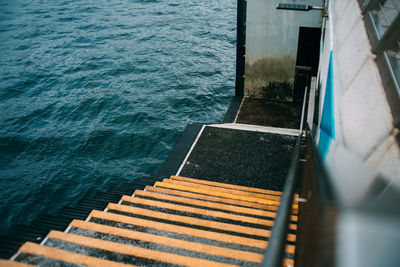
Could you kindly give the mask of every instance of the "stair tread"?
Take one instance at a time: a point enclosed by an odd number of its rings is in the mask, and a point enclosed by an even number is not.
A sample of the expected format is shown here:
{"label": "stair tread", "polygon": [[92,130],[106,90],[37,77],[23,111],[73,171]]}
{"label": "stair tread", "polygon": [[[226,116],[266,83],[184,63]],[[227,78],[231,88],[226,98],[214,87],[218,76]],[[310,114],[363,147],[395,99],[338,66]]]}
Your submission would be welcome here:
{"label": "stair tread", "polygon": [[26,242],[20,249],[19,251],[22,252],[36,255],[52,259],[75,264],[80,264],[90,266],[107,266],[114,267],[133,266],[125,264],[93,257],[75,253],[69,252],[61,249],[53,248],[29,242]]}
{"label": "stair tread", "polygon": [[239,206],[249,207],[255,209],[267,210],[274,211],[278,211],[278,206],[274,205],[268,205],[252,202],[221,197],[216,196],[206,195],[198,193],[183,191],[176,189],[167,188],[150,186],[146,186],[144,190],[149,191],[163,193],[171,195],[182,196],[197,199],[210,201],[215,202],[231,204]]}
{"label": "stair tread", "polygon": [[177,176],[171,176],[170,178],[173,180],[178,180],[196,183],[215,186],[225,188],[235,189],[245,191],[257,193],[273,195],[280,196],[282,195],[282,192],[278,191],[249,187],[217,182],[213,181],[196,179],[187,177]]}
{"label": "stair tread", "polygon": [[8,260],[0,259],[0,266],[9,267],[30,267],[35,265],[33,265],[27,264],[14,261]]}
{"label": "stair tread", "polygon": [[169,179],[165,179],[161,182],[166,183],[168,183],[186,186],[190,187],[194,187],[200,189],[227,193],[235,195],[244,196],[246,196],[258,198],[271,200],[279,202],[280,200],[280,196],[265,194],[256,193],[252,192],[234,189],[229,188],[219,187],[202,184],[185,181]]}
{"label": "stair tread", "polygon": [[[150,197],[156,199],[164,200],[193,205],[215,209],[225,210],[228,211],[239,213],[252,215],[264,217],[275,218],[277,214],[276,212],[272,212],[267,210],[263,210],[232,205],[213,202],[195,199],[184,197],[170,195],[154,192],[148,191],[136,190],[134,193],[135,196],[139,196]],[[292,215],[291,220],[293,221],[297,221],[298,217]]]}
{"label": "stair tread", "polygon": [[[202,189],[202,188],[187,186],[177,184],[160,182],[156,182],[155,185],[157,187],[162,187],[166,188],[192,192],[197,193],[227,198],[256,203],[267,205],[272,205],[279,206],[279,201],[276,201],[262,198],[258,198],[251,196],[238,195],[219,191]],[[293,204],[293,207],[297,209],[297,204]]]}
{"label": "stair tread", "polygon": [[143,248],[115,242],[87,237],[79,235],[66,233],[62,232],[53,231],[49,233],[48,237],[51,238],[77,244],[84,246],[113,252],[142,258],[174,264],[187,266],[191,265],[204,266],[233,266],[228,264],[185,256]]}
{"label": "stair tread", "polygon": [[219,256],[231,258],[253,262],[261,263],[264,255],[260,254],[216,246],[215,246],[193,242],[152,234],[119,228],[95,223],[75,220],[69,225],[73,227],[93,231],[101,233],[119,236],[127,238],[160,244],[204,253]]}
{"label": "stair tread", "polygon": [[271,231],[263,229],[244,226],[208,220],[185,216],[172,214],[150,210],[146,209],[123,205],[114,204],[110,203],[107,207],[109,210],[113,210],[140,215],[153,218],[160,219],[192,225],[200,226],[220,230],[225,231],[229,231],[244,234],[257,236],[262,237],[270,237]]}
{"label": "stair tread", "polygon": [[[236,221],[267,226],[273,226],[273,219],[264,219],[253,217],[234,214],[218,211],[209,210],[202,208],[198,208],[180,205],[174,204],[158,201],[127,196],[123,196],[121,200],[131,203],[138,204],[166,209],[174,210],[182,212],[186,212],[205,216],[216,217]],[[296,225],[290,224],[290,229],[294,230],[296,229]]]}
{"label": "stair tread", "polygon": [[264,249],[267,245],[266,241],[250,238],[237,236],[229,234],[221,233],[210,231],[197,229],[186,226],[181,226],[144,219],[136,218],[124,215],[98,211],[92,211],[90,215],[91,217],[106,220],[122,223],[128,224],[160,230],[174,233],[204,238],[221,242],[224,242],[253,247]]}

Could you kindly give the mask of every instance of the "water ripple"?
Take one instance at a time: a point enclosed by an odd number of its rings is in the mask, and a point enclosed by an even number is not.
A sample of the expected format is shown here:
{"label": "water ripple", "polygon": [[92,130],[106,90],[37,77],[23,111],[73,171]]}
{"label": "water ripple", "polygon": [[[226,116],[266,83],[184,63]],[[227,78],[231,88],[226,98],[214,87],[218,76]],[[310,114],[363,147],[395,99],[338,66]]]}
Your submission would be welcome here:
{"label": "water ripple", "polygon": [[219,1],[203,0],[195,1],[117,0],[113,1],[53,0],[2,0],[0,4],[0,126],[0,228],[2,233],[6,232],[12,223],[27,223],[42,211],[54,212],[64,205],[72,205],[85,194],[90,194],[157,171],[187,123],[220,120],[226,110],[234,90],[236,1]]}

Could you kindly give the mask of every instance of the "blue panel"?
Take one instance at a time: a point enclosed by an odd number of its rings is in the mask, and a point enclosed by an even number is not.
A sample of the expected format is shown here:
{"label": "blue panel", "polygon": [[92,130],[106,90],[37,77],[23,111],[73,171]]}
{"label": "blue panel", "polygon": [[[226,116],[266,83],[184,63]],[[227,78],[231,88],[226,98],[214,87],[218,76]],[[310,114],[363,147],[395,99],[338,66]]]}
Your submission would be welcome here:
{"label": "blue panel", "polygon": [[320,126],[320,137],[318,147],[320,152],[323,159],[325,159],[330,147],[331,140],[335,138],[334,119],[334,107],[333,103],[334,99],[334,95],[333,90],[334,90],[333,83],[333,64],[332,59],[333,53],[331,50],[329,65],[327,81],[323,106],[322,116]]}
{"label": "blue panel", "polygon": [[321,128],[320,132],[320,136],[318,146],[318,148],[321,154],[322,159],[326,159],[325,158],[329,150],[330,145],[333,138],[329,135],[323,130]]}

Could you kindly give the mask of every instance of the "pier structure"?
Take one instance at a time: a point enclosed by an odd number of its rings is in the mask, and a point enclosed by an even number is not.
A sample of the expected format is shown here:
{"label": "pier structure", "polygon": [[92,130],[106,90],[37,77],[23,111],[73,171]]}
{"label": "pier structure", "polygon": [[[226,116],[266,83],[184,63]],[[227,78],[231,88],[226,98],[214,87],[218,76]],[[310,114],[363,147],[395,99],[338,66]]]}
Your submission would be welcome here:
{"label": "pier structure", "polygon": [[[0,262],[6,266],[11,263],[17,266],[34,265],[38,266],[72,264],[91,266],[121,266],[132,265],[147,266],[151,265],[216,266],[258,266],[262,264],[275,221],[277,216],[288,171],[291,167],[292,157],[300,132],[301,106],[288,103],[281,103],[274,109],[264,111],[277,118],[281,116],[279,107],[291,108],[293,113],[290,119],[283,120],[277,119],[272,123],[260,113],[255,117],[242,102],[239,110],[231,110],[226,115],[224,123],[213,123],[189,125],[157,174],[152,177],[138,179],[135,185],[126,185],[119,190],[123,195],[119,198],[112,199],[106,206],[95,208],[86,215],[82,209],[86,202],[68,208],[69,214],[76,217],[64,227],[56,227],[35,239],[41,228],[38,223],[32,225],[33,233],[30,240],[22,244],[9,260]],[[299,205],[299,194],[294,192],[284,250],[284,266],[294,266]],[[121,189],[129,186],[133,192],[129,194]],[[62,209],[59,218],[65,217],[67,210]],[[58,216],[47,222],[50,226]],[[233,117],[233,121],[228,121],[229,117]],[[255,120],[258,124],[250,124]]]}

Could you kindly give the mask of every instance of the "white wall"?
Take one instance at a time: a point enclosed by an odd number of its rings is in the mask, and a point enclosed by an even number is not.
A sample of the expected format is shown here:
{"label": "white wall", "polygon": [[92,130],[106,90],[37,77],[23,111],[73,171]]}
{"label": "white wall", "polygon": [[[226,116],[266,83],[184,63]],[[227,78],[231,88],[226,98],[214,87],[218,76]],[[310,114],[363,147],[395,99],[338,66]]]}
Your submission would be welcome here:
{"label": "white wall", "polygon": [[246,95],[255,96],[260,96],[259,91],[268,86],[270,82],[281,82],[293,84],[297,51],[299,31],[299,27],[315,27],[319,28],[321,25],[321,11],[315,10],[306,12],[302,11],[278,10],[276,8],[277,4],[281,2],[287,3],[306,4],[319,6],[323,5],[324,0],[247,0],[246,31],[246,68],[245,89]]}
{"label": "white wall", "polygon": [[[400,187],[400,150],[396,137],[400,131],[393,126],[393,120],[375,60],[375,55],[371,53],[371,46],[365,28],[364,23],[357,0],[331,0],[329,5],[329,17],[326,23],[326,31],[321,52],[321,59],[319,73],[321,88],[320,112],[322,112],[323,99],[325,90],[330,50],[333,52],[334,86],[334,97],[335,139],[325,161],[337,181],[337,186],[342,189],[344,196],[351,189],[346,189],[346,180],[355,179],[360,189],[365,188],[377,174],[383,175],[388,181]],[[357,172],[357,166],[366,166],[367,172]],[[347,154],[352,156],[342,156]]]}

